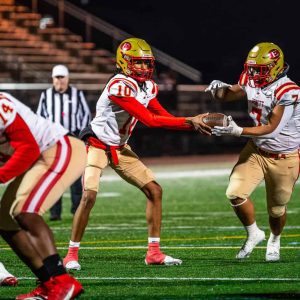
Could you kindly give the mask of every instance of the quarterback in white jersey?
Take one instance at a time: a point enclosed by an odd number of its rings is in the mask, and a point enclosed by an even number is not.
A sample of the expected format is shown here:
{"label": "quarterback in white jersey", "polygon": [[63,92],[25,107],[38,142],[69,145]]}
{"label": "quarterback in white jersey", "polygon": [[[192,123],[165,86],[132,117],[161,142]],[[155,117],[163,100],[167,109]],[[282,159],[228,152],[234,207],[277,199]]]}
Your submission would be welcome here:
{"label": "quarterback in white jersey", "polygon": [[159,246],[162,209],[162,189],[155,179],[152,171],[143,164],[127,143],[130,136],[138,120],[149,127],[161,127],[179,130],[191,130],[196,129],[205,134],[210,134],[210,128],[203,124],[201,115],[194,117],[176,117],[167,112],[159,103],[157,99],[158,88],[155,82],[151,80],[154,68],[154,58],[151,48],[143,39],[131,38],[122,42],[118,48],[116,58],[118,73],[108,82],[97,103],[95,117],[86,131],[82,132],[82,137],[86,140],[88,147],[88,161],[84,176],[84,194],[79,207],[74,217],[69,251],[64,261],[66,268],[79,270],[78,255],[79,246],[85,230],[90,212],[96,200],[99,184],[99,180],[103,170],[108,164],[125,180],[140,189],[147,196],[147,208],[146,212],[148,227],[148,250],[145,261],[146,264],[179,265],[182,261],[162,253]]}
{"label": "quarterback in white jersey", "polygon": [[[84,143],[78,139],[67,136],[68,132],[60,124],[55,124],[35,114],[26,106],[8,93],[0,93],[0,156],[1,160],[0,169],[0,182],[8,184],[1,198],[0,215],[0,234],[4,239],[40,280],[41,284],[30,293],[17,296],[17,300],[28,299],[48,299],[59,300],[68,296],[72,298],[81,293],[83,289],[80,283],[66,273],[56,249],[52,232],[42,217],[43,213],[54,204],[63,193],[66,188],[82,174],[86,161],[86,153]],[[2,276],[9,272],[0,266],[0,286],[2,283]]]}
{"label": "quarterback in white jersey", "polygon": [[265,240],[265,233],[256,225],[254,206],[250,199],[251,194],[261,181],[265,179],[270,230],[270,236],[267,244],[266,261],[278,261],[280,257],[280,236],[285,225],[287,204],[291,197],[294,186],[299,174],[299,156],[298,152],[300,141],[300,87],[287,77],[288,66],[284,61],[283,51],[277,45],[267,42],[258,44],[251,49],[245,63],[245,67],[238,84],[232,85],[216,80],[211,83],[206,90],[212,94],[214,99],[226,101],[240,100],[247,97],[248,105],[248,112],[254,123],[254,127],[239,127],[229,115],[229,127],[214,127],[211,132],[218,136],[224,135],[243,136],[251,138],[241,153],[239,159],[230,176],[230,181],[226,194],[234,210],[246,229],[248,236],[244,244],[235,257],[241,260],[249,256],[256,245]]}

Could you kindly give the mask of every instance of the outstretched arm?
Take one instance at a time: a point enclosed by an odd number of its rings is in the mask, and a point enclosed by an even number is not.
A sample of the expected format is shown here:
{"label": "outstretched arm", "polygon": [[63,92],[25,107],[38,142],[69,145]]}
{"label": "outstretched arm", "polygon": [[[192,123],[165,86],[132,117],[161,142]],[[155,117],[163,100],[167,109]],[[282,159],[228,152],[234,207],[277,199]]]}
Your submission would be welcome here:
{"label": "outstretched arm", "polygon": [[183,126],[189,126],[186,118],[182,117],[175,117],[170,114],[165,115],[161,115],[155,114],[146,108],[139,102],[133,97],[117,97],[112,95],[108,97],[112,101],[137,119],[145,125],[149,127],[158,127],[171,128]]}
{"label": "outstretched arm", "polygon": [[286,106],[277,105],[272,112],[268,123],[262,126],[246,127],[243,128],[238,126],[231,118],[230,121],[229,126],[225,127],[221,127],[215,126],[212,130],[212,134],[219,136],[224,135],[243,136],[263,138],[275,138],[281,131],[290,119],[293,113],[294,109],[292,105]]}

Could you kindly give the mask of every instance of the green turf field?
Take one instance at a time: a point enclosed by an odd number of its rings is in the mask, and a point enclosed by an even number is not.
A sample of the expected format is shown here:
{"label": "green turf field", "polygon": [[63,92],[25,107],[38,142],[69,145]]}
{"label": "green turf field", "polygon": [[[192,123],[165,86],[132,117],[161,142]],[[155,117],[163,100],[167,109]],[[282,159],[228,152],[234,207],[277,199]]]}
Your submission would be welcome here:
{"label": "green turf field", "polygon": [[[85,292],[79,299],[163,299],[167,300],[174,299],[300,299],[300,208],[299,204],[300,194],[300,184],[296,185],[292,200],[289,205],[287,225],[281,240],[281,261],[277,263],[268,263],[264,261],[266,242],[255,249],[250,258],[243,262],[236,261],[235,256],[245,237],[245,233],[224,196],[231,164],[214,166],[202,165],[154,168],[158,176],[158,180],[164,188],[164,207],[161,246],[166,253],[183,260],[183,265],[170,267],[160,266],[148,266],[144,264],[147,242],[144,196],[140,191],[119,180],[110,172],[104,176],[100,196],[93,211],[80,251],[80,259],[82,270],[74,274],[84,284]],[[15,288],[0,288],[0,299],[13,299],[15,295],[26,292],[34,288],[35,282],[33,275],[16,257],[1,240],[0,249],[0,259],[13,274],[20,278],[19,286]],[[64,199],[64,208],[63,221],[49,223],[55,234],[60,254],[64,256],[67,250],[72,218],[69,212],[70,200],[67,193]],[[257,223],[269,234],[263,185],[254,193],[253,198],[257,213]]]}

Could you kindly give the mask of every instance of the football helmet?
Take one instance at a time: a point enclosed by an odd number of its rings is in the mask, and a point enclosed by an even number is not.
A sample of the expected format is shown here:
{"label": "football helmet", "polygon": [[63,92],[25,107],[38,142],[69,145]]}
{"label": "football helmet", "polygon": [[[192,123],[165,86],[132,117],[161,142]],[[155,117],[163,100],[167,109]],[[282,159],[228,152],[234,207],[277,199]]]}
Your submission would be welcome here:
{"label": "football helmet", "polygon": [[247,57],[244,67],[244,71],[248,77],[250,87],[262,87],[272,82],[277,79],[280,74],[284,71],[284,55],[281,49],[276,44],[268,42],[264,42],[256,45],[251,49]]}
{"label": "football helmet", "polygon": [[120,71],[129,76],[135,79],[140,82],[144,82],[147,80],[151,79],[154,71],[154,63],[155,59],[150,46],[145,40],[137,38],[130,38],[125,40],[121,43],[117,49],[116,60],[117,68],[122,70]]}

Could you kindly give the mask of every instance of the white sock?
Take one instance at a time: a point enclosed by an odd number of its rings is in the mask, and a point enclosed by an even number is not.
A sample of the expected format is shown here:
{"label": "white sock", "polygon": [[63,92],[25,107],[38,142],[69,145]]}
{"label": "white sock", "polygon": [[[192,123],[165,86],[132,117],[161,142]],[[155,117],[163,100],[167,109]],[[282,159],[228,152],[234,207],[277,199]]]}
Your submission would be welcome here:
{"label": "white sock", "polygon": [[79,248],[80,246],[80,242],[74,242],[70,240],[69,245],[70,248],[77,248],[75,247]]}
{"label": "white sock", "polygon": [[160,243],[160,238],[158,237],[148,237],[148,243]]}
{"label": "white sock", "polygon": [[256,233],[256,232],[260,230],[257,225],[255,221],[254,223],[248,226],[245,226],[246,232],[247,230],[248,235],[252,235]]}
{"label": "white sock", "polygon": [[280,241],[280,239],[281,235],[275,235],[271,232],[270,234],[269,241],[275,243]]}

